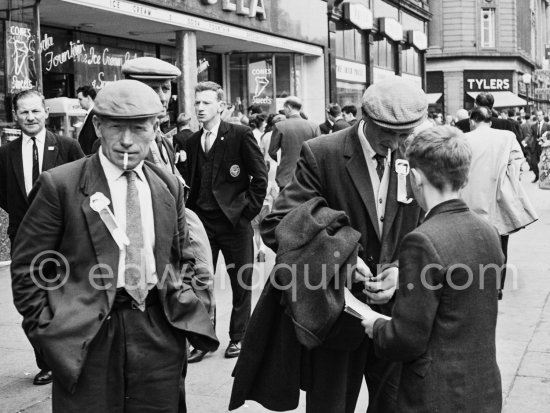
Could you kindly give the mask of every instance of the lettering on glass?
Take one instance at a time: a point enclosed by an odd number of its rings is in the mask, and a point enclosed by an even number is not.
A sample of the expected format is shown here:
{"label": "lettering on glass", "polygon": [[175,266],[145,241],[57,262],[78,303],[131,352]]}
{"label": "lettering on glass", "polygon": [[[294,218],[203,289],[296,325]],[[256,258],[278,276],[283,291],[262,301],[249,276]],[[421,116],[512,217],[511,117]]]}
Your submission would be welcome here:
{"label": "lettering on glass", "polygon": [[8,87],[8,93],[16,93],[23,90],[30,89],[36,86],[36,70],[35,66],[36,46],[36,38],[32,32],[30,26],[24,23],[14,22],[6,23],[6,64]]}

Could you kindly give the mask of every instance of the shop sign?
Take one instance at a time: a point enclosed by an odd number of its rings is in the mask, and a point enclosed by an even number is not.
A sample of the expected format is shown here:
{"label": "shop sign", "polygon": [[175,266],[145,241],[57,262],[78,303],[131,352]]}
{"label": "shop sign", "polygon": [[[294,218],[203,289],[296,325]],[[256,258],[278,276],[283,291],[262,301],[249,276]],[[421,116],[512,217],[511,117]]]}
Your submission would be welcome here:
{"label": "shop sign", "polygon": [[513,72],[509,71],[464,71],[464,85],[466,91],[511,91],[511,87],[513,83]]}
{"label": "shop sign", "polygon": [[366,82],[366,72],[367,68],[365,64],[338,59],[336,59],[336,76],[337,80],[364,83]]}
{"label": "shop sign", "polygon": [[24,90],[30,89],[36,86],[36,69],[35,65],[36,49],[36,38],[32,31],[30,26],[24,23],[16,22],[6,22],[5,30],[6,48],[6,66],[7,88],[8,93],[12,94]]}
{"label": "shop sign", "polygon": [[249,88],[251,95],[250,103],[262,106],[270,106],[273,102],[273,88],[272,84],[273,80],[273,70],[270,61],[263,60],[258,62],[250,63],[248,70]]}
{"label": "shop sign", "polygon": [[74,62],[76,68],[75,73],[83,79],[77,79],[79,84],[90,84],[97,89],[101,89],[109,81],[114,81],[121,77],[121,68],[124,63],[141,55],[136,52],[109,47],[93,46],[89,46],[79,40],[75,41],[71,41],[66,45],[61,46],[61,48],[56,47],[53,37],[45,33],[43,38],[40,43],[40,47],[42,54],[42,62],[44,71],[49,72],[69,62]]}
{"label": "shop sign", "polygon": [[427,36],[423,32],[416,30],[411,30],[407,31],[407,39],[408,43],[412,45],[417,49],[421,51],[423,51],[427,49]]}
{"label": "shop sign", "polygon": [[401,24],[396,20],[392,18],[387,17],[383,17],[378,19],[379,25],[379,29],[380,33],[384,34],[392,40],[397,42],[403,40],[403,30]]}
{"label": "shop sign", "polygon": [[372,11],[362,4],[358,3],[350,3],[348,2],[343,5],[343,13],[344,19],[354,25],[361,30],[372,30],[373,26],[373,15]]}
{"label": "shop sign", "polygon": [[[253,18],[257,17],[261,20],[265,20],[267,18],[265,9],[264,0],[221,0],[223,11],[235,12],[239,15],[244,15]],[[203,5],[214,5],[220,2],[219,0],[202,0]]]}
{"label": "shop sign", "polygon": [[550,88],[535,88],[535,94],[541,94],[550,93]]}

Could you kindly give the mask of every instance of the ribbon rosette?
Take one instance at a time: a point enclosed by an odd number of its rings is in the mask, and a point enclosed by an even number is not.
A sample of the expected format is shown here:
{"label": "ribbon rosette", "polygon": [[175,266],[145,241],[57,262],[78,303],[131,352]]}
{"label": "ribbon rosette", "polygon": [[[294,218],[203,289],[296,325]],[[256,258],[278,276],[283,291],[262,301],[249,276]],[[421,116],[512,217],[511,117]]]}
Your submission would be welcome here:
{"label": "ribbon rosette", "polygon": [[407,184],[406,177],[409,173],[410,169],[409,162],[406,160],[400,159],[396,159],[395,166],[395,170],[398,176],[397,197],[398,202],[407,204],[412,203],[413,199],[407,197]]}
{"label": "ribbon rosette", "polygon": [[114,215],[108,207],[110,205],[110,201],[102,192],[95,192],[90,198],[90,205],[91,209],[98,213],[102,221],[109,231],[112,237],[117,244],[120,250],[124,250],[125,246],[130,244],[129,240],[125,232],[119,226]]}

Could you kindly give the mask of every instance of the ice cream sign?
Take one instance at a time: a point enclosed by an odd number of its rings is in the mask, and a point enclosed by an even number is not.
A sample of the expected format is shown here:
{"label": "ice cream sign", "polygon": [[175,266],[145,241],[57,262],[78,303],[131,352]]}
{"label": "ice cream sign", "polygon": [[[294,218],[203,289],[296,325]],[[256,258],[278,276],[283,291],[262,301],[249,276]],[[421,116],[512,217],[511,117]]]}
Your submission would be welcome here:
{"label": "ice cream sign", "polygon": [[251,96],[251,103],[258,105],[271,105],[273,101],[272,78],[273,70],[269,61],[258,61],[260,62],[250,63],[249,68],[249,88]]}
{"label": "ice cream sign", "polygon": [[23,90],[30,89],[36,86],[36,70],[35,66],[36,52],[36,38],[32,32],[30,26],[24,23],[16,22],[6,22],[6,64],[8,87],[8,93],[16,93]]}

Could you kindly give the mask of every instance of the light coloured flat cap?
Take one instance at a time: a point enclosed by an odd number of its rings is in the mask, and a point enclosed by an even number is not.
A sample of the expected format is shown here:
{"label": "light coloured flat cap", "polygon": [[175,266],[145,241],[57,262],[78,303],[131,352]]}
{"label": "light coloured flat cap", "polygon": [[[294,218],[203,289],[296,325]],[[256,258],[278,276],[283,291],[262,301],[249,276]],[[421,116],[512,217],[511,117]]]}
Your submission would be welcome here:
{"label": "light coloured flat cap", "polygon": [[122,72],[125,77],[130,79],[145,80],[150,79],[169,80],[181,76],[181,71],[175,66],[158,58],[150,57],[137,57],[139,58],[132,59],[125,62],[122,67]]}
{"label": "light coloured flat cap", "polygon": [[157,116],[164,113],[164,108],[156,92],[150,87],[144,83],[137,80],[127,79],[109,82],[106,86],[99,91],[94,102],[93,113],[97,115],[111,118],[134,119]]}
{"label": "light coloured flat cap", "polygon": [[374,123],[385,128],[398,130],[411,129],[421,124],[426,119],[428,104],[426,94],[421,88],[411,81],[396,76],[375,83],[366,89],[362,99],[362,105],[366,113]]}

